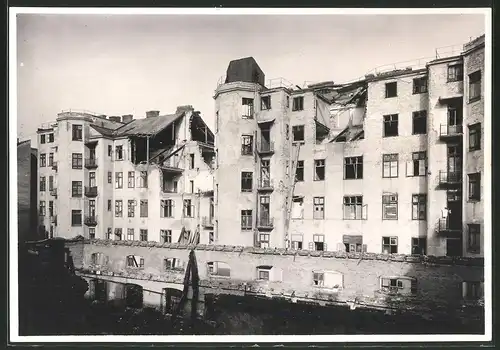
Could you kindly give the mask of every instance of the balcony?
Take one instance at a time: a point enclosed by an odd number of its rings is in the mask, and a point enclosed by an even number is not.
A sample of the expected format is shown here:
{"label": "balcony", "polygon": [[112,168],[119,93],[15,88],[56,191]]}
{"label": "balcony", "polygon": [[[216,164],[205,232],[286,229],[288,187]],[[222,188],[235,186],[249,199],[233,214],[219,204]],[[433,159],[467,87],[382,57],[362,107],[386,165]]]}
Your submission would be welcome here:
{"label": "balcony", "polygon": [[57,215],[52,215],[50,218],[50,222],[54,224],[55,225],[57,225]]}
{"label": "balcony", "polygon": [[97,216],[95,215],[86,215],[84,219],[84,224],[88,226],[96,226],[97,224]]}
{"label": "balcony", "polygon": [[443,187],[451,187],[460,186],[462,182],[462,173],[457,171],[440,171],[439,174],[439,185]]}
{"label": "balcony", "polygon": [[262,142],[262,141],[257,143],[257,152],[262,155],[271,154],[275,153],[274,152],[274,142]]}
{"label": "balcony", "polygon": [[214,226],[214,218],[210,216],[204,216],[202,219],[202,226],[206,228],[213,228]]}
{"label": "balcony", "polygon": [[462,137],[463,133],[463,126],[461,125],[440,125],[440,134],[439,136],[441,140],[445,141],[449,141]]}
{"label": "balcony", "polygon": [[266,215],[262,215],[264,216],[260,216],[258,219],[257,225],[259,229],[272,230],[274,227],[273,218],[270,217]]}
{"label": "balcony", "polygon": [[58,166],[56,161],[55,160],[52,164],[52,170],[58,171],[56,170],[58,170]]}
{"label": "balcony", "polygon": [[86,186],[85,189],[85,196],[88,197],[96,197],[98,194],[97,186],[92,186],[90,187]]}
{"label": "balcony", "polygon": [[95,158],[86,158],[85,161],[85,168],[90,169],[94,169],[98,167],[97,163],[97,159]]}
{"label": "balcony", "polygon": [[261,192],[268,192],[273,191],[274,187],[273,186],[273,181],[270,179],[260,179],[260,182],[259,180],[258,185],[257,190]]}
{"label": "balcony", "polygon": [[54,188],[50,190],[50,195],[54,197],[57,197],[57,188]]}
{"label": "balcony", "polygon": [[458,220],[454,220],[449,217],[450,218],[440,218],[438,224],[438,232],[441,234],[448,236],[456,236],[461,237],[462,233],[462,231],[461,222]]}

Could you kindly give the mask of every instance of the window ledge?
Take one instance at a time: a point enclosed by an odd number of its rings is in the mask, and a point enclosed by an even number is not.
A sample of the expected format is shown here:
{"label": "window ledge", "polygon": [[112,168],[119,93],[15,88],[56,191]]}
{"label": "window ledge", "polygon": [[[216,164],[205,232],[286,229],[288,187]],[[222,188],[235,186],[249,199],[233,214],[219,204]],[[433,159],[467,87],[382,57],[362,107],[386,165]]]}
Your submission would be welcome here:
{"label": "window ledge", "polygon": [[475,97],[468,100],[468,104],[470,104],[478,101],[482,99],[480,98],[483,96],[477,96],[479,97]]}
{"label": "window ledge", "polygon": [[413,95],[418,95],[428,93],[428,91],[423,91],[425,92],[413,92]]}
{"label": "window ledge", "polygon": [[395,98],[398,96],[396,95],[394,96],[386,96],[385,98],[387,99],[391,98]]}
{"label": "window ledge", "polygon": [[476,147],[472,148],[469,148],[469,152],[471,152],[481,150],[481,147]]}
{"label": "window ledge", "polygon": [[396,135],[383,135],[383,138],[398,137],[399,135],[400,134]]}
{"label": "window ledge", "polygon": [[476,203],[481,201],[481,199],[479,198],[468,198],[467,202],[470,203]]}
{"label": "window ledge", "polygon": [[463,82],[463,79],[455,79],[451,80],[447,80],[447,83],[458,82]]}

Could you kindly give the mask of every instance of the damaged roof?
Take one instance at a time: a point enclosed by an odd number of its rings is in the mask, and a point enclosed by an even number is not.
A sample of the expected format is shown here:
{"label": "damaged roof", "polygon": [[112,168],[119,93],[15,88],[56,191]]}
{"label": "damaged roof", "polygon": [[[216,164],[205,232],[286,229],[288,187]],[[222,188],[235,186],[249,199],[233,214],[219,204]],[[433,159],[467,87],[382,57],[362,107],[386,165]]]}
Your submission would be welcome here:
{"label": "damaged roof", "polygon": [[177,120],[185,114],[183,111],[178,113],[174,114],[148,118],[136,119],[128,123],[113,131],[113,136],[153,136],[163,130],[171,124]]}
{"label": "damaged roof", "polygon": [[346,142],[353,141],[357,139],[361,136],[364,136],[364,130],[362,125],[358,125],[354,126],[352,125],[347,127],[330,141],[331,142]]}
{"label": "damaged roof", "polygon": [[357,98],[361,96],[367,90],[367,86],[361,85],[363,86],[358,86],[351,89],[341,88],[343,89],[335,90],[321,95],[325,98],[332,104],[337,104],[346,105],[351,103]]}

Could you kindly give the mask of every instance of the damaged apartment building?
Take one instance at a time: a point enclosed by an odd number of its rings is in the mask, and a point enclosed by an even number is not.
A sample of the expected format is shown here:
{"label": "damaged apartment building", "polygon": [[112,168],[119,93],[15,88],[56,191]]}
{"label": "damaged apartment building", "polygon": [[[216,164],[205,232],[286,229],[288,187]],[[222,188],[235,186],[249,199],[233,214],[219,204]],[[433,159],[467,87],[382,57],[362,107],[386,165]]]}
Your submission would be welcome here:
{"label": "damaged apartment building", "polygon": [[464,45],[462,53],[430,60],[423,66],[380,72],[347,84],[327,82],[300,87],[275,80],[265,84],[265,75],[252,57],[230,61],[225,80],[219,82],[215,95],[217,168],[215,174],[216,239],[218,244],[327,251],[336,251],[447,256],[483,256],[483,213],[484,137],[484,35]]}
{"label": "damaged apartment building", "polygon": [[39,224],[48,237],[72,238],[78,236],[89,238],[138,241],[210,243],[214,241],[213,224],[214,211],[213,200],[214,136],[199,114],[190,106],[179,106],[174,114],[160,115],[160,111],[148,111],[145,118],[135,119],[131,114],[120,117],[99,115],[83,111],[67,111],[59,114],[56,122],[38,129],[39,171]]}

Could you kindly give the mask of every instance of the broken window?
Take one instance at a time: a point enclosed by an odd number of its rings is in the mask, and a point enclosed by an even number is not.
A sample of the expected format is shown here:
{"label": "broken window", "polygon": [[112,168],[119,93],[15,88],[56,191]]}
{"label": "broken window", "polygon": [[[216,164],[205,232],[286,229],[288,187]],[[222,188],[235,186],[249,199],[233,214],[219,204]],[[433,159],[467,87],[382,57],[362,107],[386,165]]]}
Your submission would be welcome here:
{"label": "broken window", "polygon": [[468,174],[469,186],[469,200],[479,201],[481,197],[480,190],[481,192],[481,185],[480,180],[481,174],[479,173]]}
{"label": "broken window", "polygon": [[166,200],[162,200],[160,201],[161,207],[160,213],[162,218],[173,218],[174,216],[174,202],[172,199],[168,199]]}
{"label": "broken window", "polygon": [[72,140],[75,141],[82,141],[82,125],[72,125]]}
{"label": "broken window", "polygon": [[417,281],[415,278],[403,277],[380,277],[380,285],[381,291],[388,293],[395,294],[415,294],[417,291]]}
{"label": "broken window", "polygon": [[397,82],[391,82],[385,84],[385,97],[388,98],[396,97],[397,95]]}
{"label": "broken window", "polygon": [[393,194],[389,195],[383,195],[382,198],[383,220],[397,220],[398,218],[398,195],[396,194]]}
{"label": "broken window", "polygon": [[184,262],[178,258],[167,258],[165,259],[164,260],[164,268],[166,271],[171,270],[183,270],[184,268]]}
{"label": "broken window", "polygon": [[475,123],[477,124],[470,125],[469,128],[469,151],[480,150],[481,148],[481,123]]}
{"label": "broken window", "polygon": [[184,199],[184,217],[189,217],[187,218],[194,217],[194,207],[191,203],[191,199]]}
{"label": "broken window", "polygon": [[91,264],[94,265],[98,265],[102,266],[107,264],[108,262],[108,257],[102,253],[98,252],[99,253],[92,253],[91,256]]}
{"label": "broken window", "polygon": [[241,143],[242,147],[241,152],[242,155],[252,155],[253,153],[253,135],[242,135],[241,139]]}
{"label": "broken window", "polygon": [[415,237],[417,238],[412,238],[412,254],[417,255],[426,255],[426,244],[427,246],[426,238],[424,237]]}
{"label": "broken window", "polygon": [[144,258],[143,258],[139,256],[129,255],[126,260],[127,262],[127,267],[132,268],[143,268],[144,266]]}
{"label": "broken window", "polygon": [[304,181],[304,162],[303,160],[299,160],[298,162],[297,160],[297,165],[295,175],[295,181],[300,182],[300,181]]}
{"label": "broken window", "polygon": [[412,134],[415,135],[422,134],[426,134],[427,132],[427,113],[426,109],[421,111],[417,111],[413,112],[412,116],[413,116],[412,130]]}
{"label": "broken window", "polygon": [[122,228],[115,228],[115,240],[119,240],[118,241],[122,240]]}
{"label": "broken window", "polygon": [[456,64],[448,66],[447,75],[447,81],[449,82],[462,81],[463,79],[463,65],[461,64]]}
{"label": "broken window", "polygon": [[140,180],[139,187],[142,188],[148,188],[148,175],[147,171],[141,171],[140,174]]}
{"label": "broken window", "polygon": [[292,219],[303,219],[304,215],[304,199],[305,198],[296,196],[292,200]]}
{"label": "broken window", "polygon": [[294,125],[296,126],[292,126],[293,142],[304,142],[305,140],[305,136],[304,125]]}
{"label": "broken window", "polygon": [[469,75],[469,102],[472,102],[481,98],[481,71],[479,70]]}
{"label": "broken window", "polygon": [[252,224],[252,210],[241,210],[241,229],[244,230],[251,230],[253,225]]}
{"label": "broken window", "polygon": [[122,189],[123,187],[123,173],[121,172],[116,172],[115,175],[115,188],[118,189]]}
{"label": "broken window", "polygon": [[365,252],[367,251],[367,247],[362,242],[362,236],[343,235],[343,244],[339,244],[339,250],[344,250],[345,252],[352,253],[360,253]]}
{"label": "broken window", "polygon": [[194,169],[195,167],[195,154],[191,153],[190,155],[189,153],[189,169]]}
{"label": "broken window", "polygon": [[326,251],[326,244],[324,241],[324,235],[320,234],[314,234],[313,237],[313,241],[310,245],[310,250],[321,251]]}
{"label": "broken window", "polygon": [[397,254],[398,250],[398,238],[396,237],[382,237],[382,253],[385,254]]}
{"label": "broken window", "polygon": [[146,229],[140,229],[140,241],[147,241],[148,239],[148,230]]}
{"label": "broken window", "polygon": [[267,110],[271,109],[271,96],[262,96],[261,99],[261,109],[263,110]]}
{"label": "broken window", "polygon": [[135,237],[134,237],[135,235],[134,228],[128,228],[127,231],[127,240],[130,241],[134,241]]}
{"label": "broken window", "polygon": [[427,165],[426,152],[427,151],[421,151],[419,152],[413,152],[412,155],[412,159],[411,161],[407,163],[407,176],[426,176]]}
{"label": "broken window", "polygon": [[314,286],[316,286],[320,287],[324,286],[324,273],[320,272],[314,272],[313,275],[313,282]]}
{"label": "broken window", "polygon": [[363,156],[358,156],[356,157],[348,157],[344,158],[344,179],[362,179],[363,177]]}
{"label": "broken window", "polygon": [[416,194],[412,195],[412,220],[425,220],[426,218],[426,208],[427,196],[424,194]]}
{"label": "broken window", "polygon": [[133,171],[129,171],[128,174],[128,188],[134,188],[135,186],[135,172]]}
{"label": "broken window", "polygon": [[384,154],[383,157],[383,178],[394,178],[398,177],[398,154]]}
{"label": "broken window", "polygon": [[269,243],[270,235],[268,234],[259,234],[259,240],[260,248],[269,248]]}
{"label": "broken window", "polygon": [[319,160],[314,160],[315,173],[314,174],[314,181],[321,181],[325,180],[325,160],[323,159]]}
{"label": "broken window", "polygon": [[[82,169],[83,165],[83,158],[82,153],[72,153],[72,169]],[[45,167],[45,164],[44,165]]]}
{"label": "broken window", "polygon": [[82,197],[82,181],[72,181],[72,197]]}
{"label": "broken window", "polygon": [[230,267],[227,263],[221,262],[213,261],[207,263],[208,275],[213,276],[230,277]]}
{"label": "broken window", "polygon": [[324,197],[314,197],[313,200],[313,218],[316,219],[324,219],[324,210],[325,208]]}
{"label": "broken window", "polygon": [[244,192],[252,192],[253,188],[253,182],[252,180],[253,176],[252,172],[242,172],[241,175],[241,191]]}
{"label": "broken window", "polygon": [[417,94],[426,93],[427,91],[427,77],[419,77],[421,78],[417,78],[413,79],[413,94]]}
{"label": "broken window", "polygon": [[121,200],[115,200],[115,217],[122,217],[123,209],[123,201]]}
{"label": "broken window", "polygon": [[119,145],[115,147],[115,160],[123,160],[123,146],[121,145]]}
{"label": "broken window", "polygon": [[242,98],[242,105],[243,109],[242,113],[242,117],[248,119],[253,119],[254,111],[254,100],[250,98]]}
{"label": "broken window", "polygon": [[363,196],[344,196],[343,201],[344,216],[344,220],[362,220],[366,219],[366,213],[363,206]]}
{"label": "broken window", "polygon": [[71,219],[71,226],[81,226],[82,224],[82,210],[72,210]]}
{"label": "broken window", "polygon": [[386,137],[398,136],[398,114],[394,114],[392,115],[386,115],[382,118],[384,118],[384,132],[383,136]]}
{"label": "broken window", "polygon": [[300,111],[304,109],[304,98],[302,95],[301,97],[297,97],[293,98],[292,112],[293,111]]}
{"label": "broken window", "polygon": [[291,249],[296,250],[301,250],[303,247],[303,235],[301,234],[292,234],[291,237]]}

